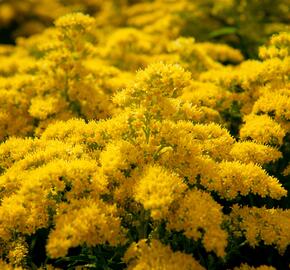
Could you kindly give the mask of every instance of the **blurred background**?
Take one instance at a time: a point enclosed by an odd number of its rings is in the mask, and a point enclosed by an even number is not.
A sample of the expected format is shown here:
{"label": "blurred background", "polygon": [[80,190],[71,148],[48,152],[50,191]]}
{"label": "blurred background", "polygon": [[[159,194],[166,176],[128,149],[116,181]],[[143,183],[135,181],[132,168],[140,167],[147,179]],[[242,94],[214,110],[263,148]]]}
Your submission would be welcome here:
{"label": "blurred background", "polygon": [[27,37],[42,32],[45,28],[51,26],[56,18],[67,13],[79,11],[95,17],[100,28],[110,31],[115,28],[124,27],[133,27],[148,33],[155,33],[159,31],[167,31],[171,38],[182,36],[192,36],[198,41],[205,41],[225,43],[241,50],[245,58],[257,58],[257,47],[264,43],[272,34],[282,31],[289,31],[290,13],[290,0],[181,0],[177,1],[167,0],[43,0],[0,0],[0,44],[15,44],[17,37]]}

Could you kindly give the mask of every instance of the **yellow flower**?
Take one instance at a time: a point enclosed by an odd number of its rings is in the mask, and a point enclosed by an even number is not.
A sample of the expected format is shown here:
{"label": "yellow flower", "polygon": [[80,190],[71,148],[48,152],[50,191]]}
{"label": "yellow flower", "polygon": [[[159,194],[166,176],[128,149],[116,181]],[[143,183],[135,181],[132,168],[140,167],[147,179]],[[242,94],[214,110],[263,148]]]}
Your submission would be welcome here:
{"label": "yellow flower", "polygon": [[182,179],[175,174],[170,172],[163,168],[158,166],[150,166],[146,168],[144,173],[136,187],[136,190],[134,196],[135,200],[139,202],[143,205],[146,210],[150,210],[153,219],[163,219],[167,217],[168,211],[172,204],[178,200],[182,195],[186,188],[186,185],[182,181]]}
{"label": "yellow flower", "polygon": [[218,176],[208,183],[209,189],[217,191],[221,196],[228,199],[232,199],[238,196],[239,194],[244,196],[250,193],[256,194],[262,197],[268,196],[272,198],[280,199],[282,197],[287,195],[287,190],[285,190],[276,178],[268,175],[261,167],[252,163],[244,164],[237,161],[230,162],[224,161],[218,165],[219,171]]}
{"label": "yellow flower", "polygon": [[259,50],[259,54],[260,58],[265,59],[277,57],[280,58],[285,58],[289,56],[290,56],[290,33],[288,32],[282,32],[280,33],[272,36],[269,43],[270,43],[268,47],[262,46]]}
{"label": "yellow flower", "polygon": [[117,180],[119,183],[124,176],[123,172],[127,170],[129,172],[132,165],[137,166],[138,163],[140,163],[140,156],[135,147],[130,143],[126,141],[122,140],[113,141],[107,145],[106,149],[100,153],[100,163],[105,174],[109,176],[114,178],[116,182]]}
{"label": "yellow flower", "polygon": [[25,265],[25,260],[28,253],[28,246],[24,239],[21,239],[21,238],[10,244],[8,257],[9,261],[12,265],[18,266]]}
{"label": "yellow flower", "polygon": [[126,252],[124,257],[124,261],[129,264],[128,266],[128,270],[139,270],[151,269],[153,270],[162,269],[175,270],[173,269],[188,270],[192,269],[199,270],[205,269],[191,256],[187,254],[177,251],[178,252],[173,252],[170,247],[162,244],[157,240],[154,239],[147,243],[146,244],[146,240],[142,240],[137,243],[133,243]]}
{"label": "yellow flower", "polygon": [[241,127],[240,133],[241,139],[252,139],[259,143],[265,143],[275,145],[280,145],[283,143],[283,139],[286,133],[280,125],[276,122],[266,115],[249,115],[245,117],[245,124]]}
{"label": "yellow flower", "polygon": [[86,29],[93,26],[95,22],[94,18],[91,17],[87,15],[80,13],[73,13],[60,17],[60,18],[56,20],[55,24],[57,27],[66,28],[74,27],[78,27],[78,30]]}
{"label": "yellow flower", "polygon": [[[168,228],[179,231],[184,231],[185,236],[198,240],[199,238],[203,238],[202,242],[205,248],[208,252],[213,251],[219,256],[225,256],[225,250],[227,243],[227,234],[221,227],[223,220],[222,206],[215,202],[211,196],[211,195],[203,191],[193,189],[195,190],[189,190],[185,195],[178,203],[173,210],[168,219],[169,221]],[[199,232],[201,228],[205,232],[203,233]]]}
{"label": "yellow flower", "polygon": [[105,203],[100,200],[83,199],[81,200],[74,200],[69,204],[62,204],[55,219],[55,229],[50,233],[47,245],[47,251],[50,256],[54,258],[65,256],[69,248],[85,244],[89,246],[94,246],[100,244],[110,243],[110,245],[117,245],[123,242],[123,234],[119,218],[117,214],[117,209],[115,205],[110,205]]}
{"label": "yellow flower", "polygon": [[1,260],[0,261],[0,269],[5,270],[23,270],[26,268],[22,268],[21,266],[16,266],[12,264],[6,263],[5,261]]}
{"label": "yellow flower", "polygon": [[269,146],[249,141],[243,141],[241,142],[236,142],[233,146],[230,152],[230,154],[234,160],[237,160],[246,163],[251,163],[249,162],[256,163],[262,165],[276,160],[282,157],[282,156],[281,152],[277,149]]}
{"label": "yellow flower", "polygon": [[271,266],[263,265],[262,265],[258,267],[249,266],[248,264],[242,264],[238,267],[236,267],[232,270],[275,270],[277,269]]}
{"label": "yellow flower", "polygon": [[240,231],[246,238],[250,245],[254,247],[258,245],[260,241],[267,245],[272,245],[276,247],[282,255],[290,243],[290,212],[288,209],[286,210],[272,208],[268,209],[264,207],[259,208],[255,207],[246,207],[248,206],[240,207],[234,204],[230,217],[232,224],[232,228],[234,232]]}

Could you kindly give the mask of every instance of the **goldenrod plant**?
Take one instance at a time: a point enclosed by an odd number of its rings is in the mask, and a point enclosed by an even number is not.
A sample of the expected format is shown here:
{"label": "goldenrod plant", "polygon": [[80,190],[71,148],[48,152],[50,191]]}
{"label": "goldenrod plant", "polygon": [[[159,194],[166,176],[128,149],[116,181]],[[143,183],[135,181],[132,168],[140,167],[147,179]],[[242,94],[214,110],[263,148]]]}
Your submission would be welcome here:
{"label": "goldenrod plant", "polygon": [[[17,37],[14,44],[0,46],[0,268],[5,270],[42,269],[117,269],[246,270],[261,270],[288,269],[290,262],[290,81],[290,33],[285,30],[287,23],[287,1],[278,0],[276,8],[271,9],[267,0],[255,18],[259,1],[124,1],[93,1],[89,0],[43,1],[0,1],[0,28]],[[40,28],[28,27],[32,18]],[[261,32],[247,31],[257,24]],[[255,51],[259,51],[254,60],[248,57]],[[268,35],[282,29],[282,31],[265,40]],[[269,17],[269,25],[261,23]],[[54,6],[56,13],[47,13]],[[16,27],[9,30],[11,23]]]}

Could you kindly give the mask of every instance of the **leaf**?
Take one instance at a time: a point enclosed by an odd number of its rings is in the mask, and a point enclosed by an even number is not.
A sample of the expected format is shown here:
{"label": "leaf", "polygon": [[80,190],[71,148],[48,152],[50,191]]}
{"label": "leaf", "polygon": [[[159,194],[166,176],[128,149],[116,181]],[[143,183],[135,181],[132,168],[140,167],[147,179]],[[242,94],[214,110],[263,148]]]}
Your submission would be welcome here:
{"label": "leaf", "polygon": [[237,30],[239,30],[235,27],[225,27],[221,28],[215,31],[213,31],[210,33],[209,34],[209,38],[213,38],[221,36],[233,34],[237,33]]}

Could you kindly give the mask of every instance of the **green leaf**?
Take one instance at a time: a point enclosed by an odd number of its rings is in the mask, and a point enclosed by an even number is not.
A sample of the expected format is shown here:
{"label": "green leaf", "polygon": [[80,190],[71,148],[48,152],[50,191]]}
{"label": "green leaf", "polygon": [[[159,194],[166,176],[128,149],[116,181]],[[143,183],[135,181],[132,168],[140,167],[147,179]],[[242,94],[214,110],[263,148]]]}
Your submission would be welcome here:
{"label": "green leaf", "polygon": [[210,33],[209,34],[209,38],[213,38],[221,36],[233,34],[237,33],[237,30],[239,30],[235,27],[225,27],[221,28],[215,31],[213,31]]}

